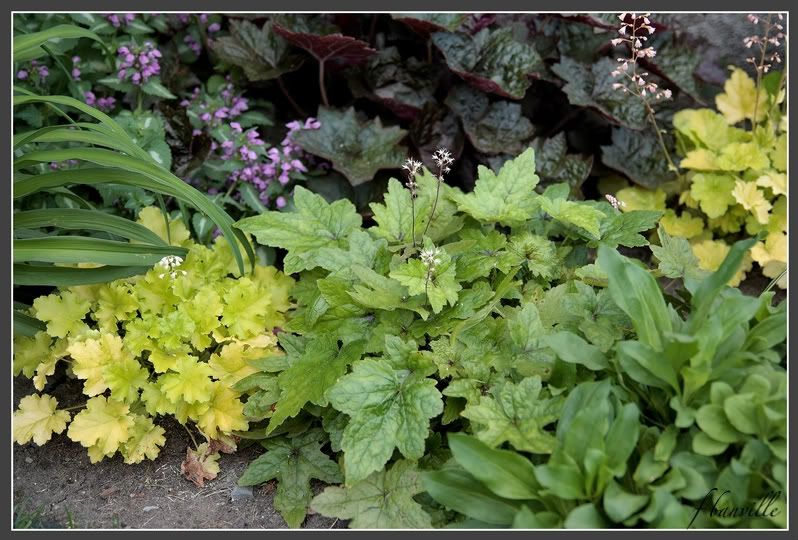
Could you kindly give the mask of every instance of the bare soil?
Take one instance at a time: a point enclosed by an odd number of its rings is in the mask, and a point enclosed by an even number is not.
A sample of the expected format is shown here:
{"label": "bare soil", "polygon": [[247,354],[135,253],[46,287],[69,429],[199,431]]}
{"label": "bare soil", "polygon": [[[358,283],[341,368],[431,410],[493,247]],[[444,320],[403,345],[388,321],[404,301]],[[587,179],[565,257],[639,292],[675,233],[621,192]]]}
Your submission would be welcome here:
{"label": "bare soil", "polygon": [[[92,465],[84,448],[68,439],[64,433],[55,437],[41,448],[32,443],[13,446],[13,490],[15,519],[21,522],[34,516],[33,526],[39,528],[174,528],[178,529],[231,528],[287,528],[286,523],[272,505],[275,485],[271,483],[255,487],[251,498],[230,500],[238,479],[250,461],[263,451],[259,445],[241,449],[234,454],[222,454],[219,462],[221,469],[220,475],[200,489],[180,474],[180,465],[191,442],[187,433],[177,422],[161,422],[166,431],[167,442],[156,460],[127,466],[119,455]],[[48,391],[58,399],[61,406],[69,406],[80,393],[80,386],[65,380]],[[303,528],[345,528],[346,523],[310,513]],[[31,382],[21,377],[14,381],[15,409],[21,397],[34,392]],[[324,487],[320,484],[314,487],[317,492]]]}

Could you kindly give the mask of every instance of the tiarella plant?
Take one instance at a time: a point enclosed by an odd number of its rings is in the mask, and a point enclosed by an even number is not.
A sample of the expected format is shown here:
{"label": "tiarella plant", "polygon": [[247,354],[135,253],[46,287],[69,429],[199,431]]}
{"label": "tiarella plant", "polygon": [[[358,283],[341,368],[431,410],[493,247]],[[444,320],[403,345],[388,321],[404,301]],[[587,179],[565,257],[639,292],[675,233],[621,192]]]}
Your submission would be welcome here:
{"label": "tiarella plant", "polygon": [[[494,446],[508,443],[518,450],[547,454],[555,450],[558,440],[546,429],[559,418],[565,392],[585,376],[574,364],[557,360],[557,347],[543,339],[553,325],[582,333],[581,347],[591,353],[583,362],[598,358],[631,332],[632,324],[607,291],[596,291],[577,277],[607,278],[589,259],[590,247],[645,246],[641,233],[654,226],[660,213],[645,211],[620,213],[606,202],[576,202],[568,200],[568,185],[554,185],[537,194],[534,153],[531,149],[505,164],[497,174],[481,166],[474,193],[465,193],[443,182],[451,159],[443,148],[436,153],[441,163],[435,176],[408,160],[408,190],[392,178],[384,202],[372,204],[374,224],[366,229],[349,201],[326,202],[319,196],[297,186],[294,212],[270,212],[240,221],[237,226],[264,244],[285,249],[284,271],[300,275],[294,293],[298,303],[278,339],[287,354],[263,361],[258,406],[270,420],[250,437],[261,438],[268,452],[249,467],[241,483],[254,484],[279,478],[276,505],[293,527],[301,524],[311,497],[309,479],[344,478],[347,487],[328,490],[311,505],[323,514],[354,518],[362,526],[430,526],[432,518],[411,497],[421,491],[416,470],[438,466],[445,454],[435,433],[468,425],[479,438]],[[334,452],[342,451],[341,472],[318,450],[328,439]],[[381,509],[361,516],[357,510],[361,496]],[[290,473],[274,465],[291,448]],[[398,489],[396,498],[379,498],[382,484]],[[313,469],[301,458],[307,450],[312,457]],[[389,466],[396,452],[406,459]]]}
{"label": "tiarella plant", "polygon": [[[249,361],[277,352],[274,329],[283,326],[293,280],[270,266],[258,266],[242,277],[228,244],[220,239],[210,248],[191,242],[188,231],[179,219],[169,222],[168,231],[160,210],[150,206],[142,210],[138,219],[144,231],[188,250],[186,257],[168,255],[143,275],[102,284],[65,287],[35,300],[29,313],[45,327],[33,336],[16,336],[14,346],[13,372],[32,379],[38,393],[23,397],[14,416],[14,440],[21,445],[31,440],[40,445],[66,429],[67,437],[87,448],[92,463],[120,452],[127,464],[155,458],[165,440],[165,430],[153,421],[159,416],[173,416],[178,422],[201,433],[210,445],[190,451],[186,474],[199,483],[214,476],[212,468],[200,466],[219,450],[235,448],[233,433],[262,418],[262,412],[242,400],[254,388],[251,375],[260,372]],[[83,402],[60,408],[56,398],[44,393],[53,379],[66,376],[82,381]]]}

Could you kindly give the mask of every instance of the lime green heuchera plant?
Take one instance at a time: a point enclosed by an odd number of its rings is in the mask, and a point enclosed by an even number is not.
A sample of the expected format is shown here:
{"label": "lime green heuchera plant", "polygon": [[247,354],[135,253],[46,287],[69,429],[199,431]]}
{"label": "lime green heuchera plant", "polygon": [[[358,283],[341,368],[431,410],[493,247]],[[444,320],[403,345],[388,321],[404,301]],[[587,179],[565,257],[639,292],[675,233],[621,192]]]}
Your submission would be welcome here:
{"label": "lime green heuchera plant", "polygon": [[192,243],[182,220],[171,221],[168,234],[161,210],[149,206],[140,212],[139,221],[164,239],[189,249],[185,260],[170,255],[145,274],[104,284],[67,287],[34,300],[30,315],[46,324],[46,329],[30,337],[15,336],[13,366],[15,374],[32,378],[36,391],[43,392],[61,363],[69,377],[82,381],[86,403],[59,409],[56,398],[42,392],[23,397],[13,419],[13,439],[21,445],[31,440],[40,445],[67,428],[67,436],[87,448],[92,463],[120,452],[127,464],[155,458],[165,441],[165,430],[152,421],[158,416],[174,416],[182,425],[192,424],[210,441],[217,441],[216,450],[201,445],[196,459],[212,466],[214,453],[221,447],[234,446],[233,432],[247,429],[249,422],[261,419],[263,414],[241,398],[250,392],[245,379],[259,370],[248,362],[277,352],[277,341],[272,329],[283,325],[289,304],[288,291],[294,281],[272,267],[258,265],[247,276],[241,276],[228,243],[218,240],[211,248]]}
{"label": "lime green heuchera plant", "polygon": [[770,15],[767,22],[753,16],[751,22],[765,24],[763,35],[747,38],[746,46],[756,45],[761,54],[748,60],[756,68],[756,81],[740,68],[733,68],[722,93],[715,98],[717,112],[710,109],[681,110],[673,116],[674,135],[683,157],[678,166],[685,171],[677,204],[666,207],[667,192],[663,188],[652,191],[636,187],[624,188],[616,194],[628,210],[640,209],[665,211],[661,224],[669,235],[688,239],[702,269],[712,271],[718,268],[730,249],[729,239],[735,236],[752,236],[762,233],[762,239],[755,244],[730,283],[737,286],[755,261],[760,266],[764,275],[777,280],[778,287],[787,288],[787,129],[785,72],[771,71],[771,66],[782,61],[775,49],[784,38],[781,25]]}

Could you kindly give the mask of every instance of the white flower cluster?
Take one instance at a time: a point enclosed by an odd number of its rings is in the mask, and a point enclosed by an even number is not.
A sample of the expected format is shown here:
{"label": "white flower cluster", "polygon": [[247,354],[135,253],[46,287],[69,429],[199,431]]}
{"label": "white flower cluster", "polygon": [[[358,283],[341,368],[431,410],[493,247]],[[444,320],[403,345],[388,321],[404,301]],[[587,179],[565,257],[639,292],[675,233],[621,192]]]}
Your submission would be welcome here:
{"label": "white flower cluster", "polygon": [[[781,63],[782,59],[779,52],[775,51],[768,54],[768,44],[778,48],[786,36],[783,32],[784,28],[782,24],[772,21],[772,15],[768,15],[767,20],[763,20],[753,14],[748,14],[748,20],[755,25],[759,25],[760,21],[764,23],[764,30],[762,35],[751,36],[744,38],[743,43],[747,48],[751,48],[755,45],[760,49],[760,58],[752,57],[747,58],[746,61],[754,65],[757,69],[763,73],[768,73],[771,68],[773,63]],[[783,14],[776,14],[778,20],[783,21]]]}
{"label": "white flower cluster", "polygon": [[454,160],[451,156],[450,152],[445,148],[441,147],[436,150],[437,151],[433,154],[432,158],[438,167],[441,172],[439,176],[439,180],[442,179],[442,174],[450,172],[450,166]]}
{"label": "white flower cluster", "polygon": [[420,258],[422,262],[427,268],[430,271],[434,270],[441,262],[441,260],[439,257],[440,253],[440,249],[436,247],[423,249],[420,253]]}
{"label": "white flower cluster", "polygon": [[187,272],[183,270],[176,270],[184,261],[182,257],[171,255],[162,258],[162,259],[156,264],[167,271],[158,275],[162,280],[168,272],[171,278],[176,278],[179,272],[183,276],[187,275]]}
{"label": "white flower cluster", "polygon": [[618,32],[621,37],[610,40],[612,45],[616,46],[626,43],[630,48],[630,57],[626,58],[621,57],[617,59],[619,67],[611,73],[613,77],[625,76],[631,84],[619,82],[613,84],[613,88],[625,92],[630,92],[642,98],[648,95],[657,99],[670,98],[672,94],[669,89],[659,89],[657,84],[647,80],[649,72],[638,72],[638,59],[652,58],[656,57],[656,50],[650,46],[644,46],[655,30],[651,23],[648,13],[620,13],[621,26]]}
{"label": "white flower cluster", "polygon": [[405,162],[402,168],[407,172],[407,180],[406,185],[410,191],[412,196],[415,198],[417,191],[417,184],[415,181],[415,177],[421,169],[422,163],[411,158],[408,158]]}

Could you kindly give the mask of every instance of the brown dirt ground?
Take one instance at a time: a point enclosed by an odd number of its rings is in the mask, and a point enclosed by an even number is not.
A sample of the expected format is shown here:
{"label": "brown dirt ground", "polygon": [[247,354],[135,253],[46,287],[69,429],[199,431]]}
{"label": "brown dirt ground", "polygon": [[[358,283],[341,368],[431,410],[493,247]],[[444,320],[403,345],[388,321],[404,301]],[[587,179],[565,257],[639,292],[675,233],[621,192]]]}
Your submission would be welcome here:
{"label": "brown dirt ground", "polygon": [[[13,450],[13,490],[15,517],[36,515],[35,528],[174,528],[181,529],[204,528],[287,528],[286,523],[272,505],[275,485],[271,483],[254,488],[254,497],[231,502],[231,493],[247,464],[262,452],[259,445],[241,449],[235,454],[222,454],[220,460],[221,473],[201,489],[180,475],[180,464],[190,443],[189,436],[180,425],[173,421],[164,423],[167,441],[157,460],[126,466],[119,455],[96,464],[91,464],[84,448],[68,439],[64,434],[56,436],[41,448],[31,443],[22,446],[15,444]],[[58,399],[60,406],[69,406],[80,391],[79,386],[65,382],[48,391]],[[306,520],[304,528],[346,528],[346,523],[311,513]],[[35,391],[27,379],[19,377],[14,382],[15,409],[20,398]],[[314,487],[317,493],[324,487],[320,484]]]}

